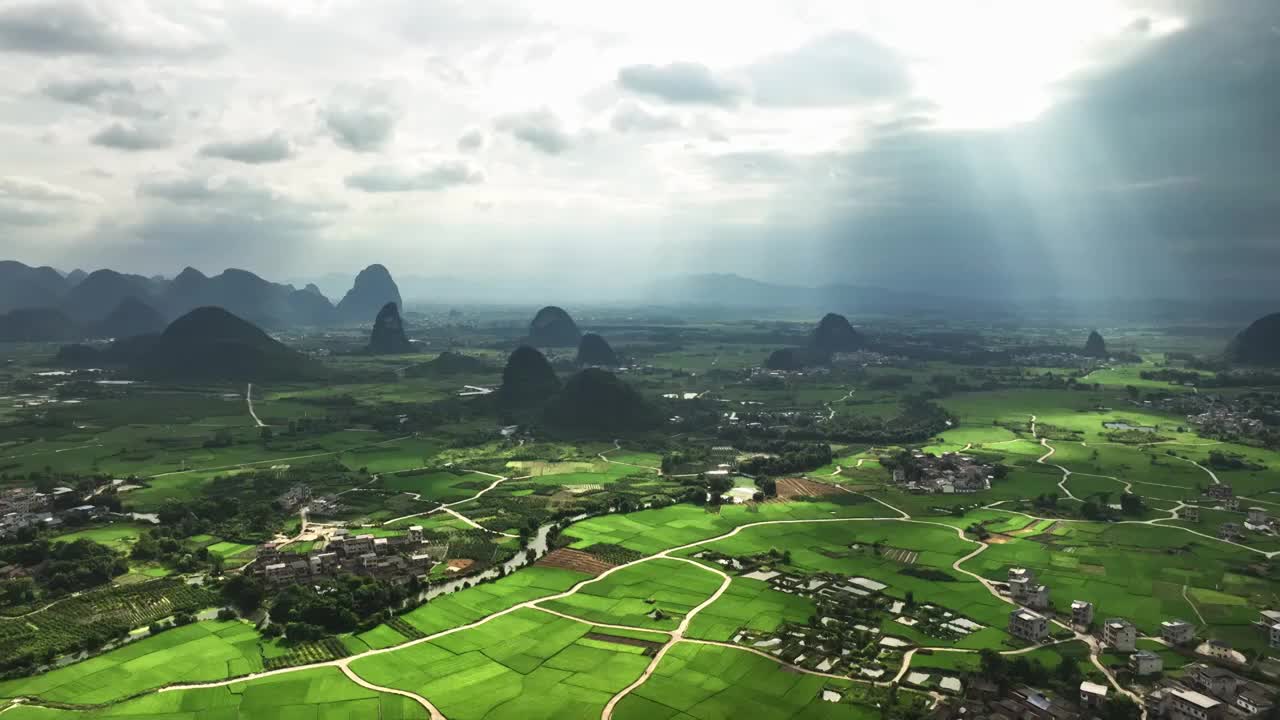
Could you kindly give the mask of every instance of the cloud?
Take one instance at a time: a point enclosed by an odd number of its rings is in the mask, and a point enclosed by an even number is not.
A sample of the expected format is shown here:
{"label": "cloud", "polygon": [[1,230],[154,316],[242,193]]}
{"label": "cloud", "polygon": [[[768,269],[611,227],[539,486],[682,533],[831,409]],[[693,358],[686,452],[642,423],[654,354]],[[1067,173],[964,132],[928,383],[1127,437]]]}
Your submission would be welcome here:
{"label": "cloud", "polygon": [[495,122],[495,129],[509,134],[518,140],[542,152],[553,155],[558,155],[568,150],[572,144],[572,138],[557,115],[546,109],[511,114],[500,117]]}
{"label": "cloud", "polygon": [[626,133],[658,132],[682,128],[684,124],[679,117],[656,112],[639,103],[627,100],[619,103],[614,109],[610,122],[611,127],[617,132]]}
{"label": "cloud", "polygon": [[460,152],[475,152],[483,148],[486,142],[486,137],[483,131],[477,128],[473,128],[468,130],[459,137],[457,141],[457,147]]}
{"label": "cloud", "polygon": [[0,178],[0,198],[60,203],[97,204],[102,202],[102,198],[94,194],[63,186],[50,183],[34,178],[9,176]]}
{"label": "cloud", "polygon": [[446,161],[422,169],[407,170],[392,166],[379,166],[348,176],[344,182],[347,187],[370,193],[384,193],[426,191],[439,191],[458,186],[483,182],[485,178],[483,171],[464,162]]}
{"label": "cloud", "polygon": [[261,164],[279,162],[292,158],[294,152],[290,142],[279,131],[266,136],[237,141],[225,141],[206,144],[198,150],[201,156],[220,158],[248,164]]}
{"label": "cloud", "polygon": [[141,200],[138,217],[126,220],[115,217],[95,229],[85,250],[89,253],[108,256],[126,252],[146,258],[146,263],[153,268],[192,266],[213,268],[250,267],[277,262],[281,256],[298,257],[306,254],[333,223],[344,206],[319,200],[300,200],[294,195],[249,178],[217,175],[180,174],[148,177],[139,183],[135,192]]}
{"label": "cloud", "polygon": [[169,148],[173,143],[172,135],[167,129],[154,125],[113,123],[92,136],[91,141],[94,145],[133,152]]}
{"label": "cloud", "polygon": [[0,177],[0,226],[9,226],[27,228],[56,224],[76,217],[78,212],[86,206],[100,205],[103,201],[99,196],[69,187],[54,184],[34,178],[17,176]]}
{"label": "cloud", "polygon": [[219,47],[199,30],[168,17],[147,5],[109,0],[20,0],[0,9],[0,50],[41,55],[91,55],[108,56],[159,55],[172,57],[214,53]]}
{"label": "cloud", "polygon": [[376,151],[384,147],[392,139],[399,114],[387,104],[332,104],[323,111],[323,119],[330,133],[338,145],[349,150],[360,152]]}
{"label": "cloud", "polygon": [[[862,147],[830,162],[841,170],[828,185],[824,226],[808,233],[814,252],[837,265],[876,269],[879,277],[909,277],[922,286],[966,294],[1180,297],[1260,296],[1269,292],[1280,256],[1280,203],[1276,202],[1274,158],[1280,155],[1273,119],[1280,116],[1280,95],[1274,92],[1274,78],[1280,74],[1280,57],[1271,28],[1280,18],[1280,7],[1223,5],[1180,32],[1149,39],[1149,45],[1125,63],[1080,76],[1059,88],[1068,98],[1032,122],[1006,128],[981,130],[944,130],[918,125],[886,126]],[[773,164],[778,195],[771,204],[781,213],[798,178],[817,178],[822,171],[792,158],[793,173],[782,160]],[[771,232],[784,233],[781,222]]]}
{"label": "cloud", "polygon": [[131,80],[121,78],[87,77],[76,79],[51,80],[41,86],[40,91],[44,96],[57,101],[92,108],[105,113],[132,118],[158,119],[166,113],[157,107],[160,93],[156,91],[142,92]]}
{"label": "cloud", "polygon": [[903,95],[910,89],[910,82],[904,61],[892,51],[863,34],[852,32],[841,32],[820,37],[802,46],[751,65],[743,71],[752,83],[754,101],[762,106],[796,107],[841,106]]}
{"label": "cloud", "polygon": [[617,76],[617,82],[622,88],[638,93],[653,96],[671,103],[682,104],[703,104],[721,106],[733,106],[741,99],[742,90],[735,85],[719,78],[705,65],[691,62],[676,62],[665,65],[640,64],[621,68]]}

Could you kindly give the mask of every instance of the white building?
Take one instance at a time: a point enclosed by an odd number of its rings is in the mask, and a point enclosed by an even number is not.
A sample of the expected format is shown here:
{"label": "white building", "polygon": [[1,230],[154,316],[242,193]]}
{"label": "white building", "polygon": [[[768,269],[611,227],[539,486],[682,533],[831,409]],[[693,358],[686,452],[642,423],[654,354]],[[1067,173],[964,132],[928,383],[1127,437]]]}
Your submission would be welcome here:
{"label": "white building", "polygon": [[1032,570],[1024,568],[1010,568],[1008,572],[1008,582],[1011,584],[1017,582],[1030,582],[1035,579],[1035,575]]}
{"label": "white building", "polygon": [[1015,637],[1033,643],[1039,642],[1048,636],[1048,621],[1043,616],[1028,610],[1018,610],[1010,613],[1009,619],[1008,632]]}
{"label": "white building", "polygon": [[1144,650],[1139,650],[1131,655],[1129,659],[1129,666],[1134,675],[1143,676],[1155,674],[1162,672],[1163,668],[1163,660],[1160,655]]}
{"label": "white building", "polygon": [[1118,652],[1133,652],[1136,648],[1137,631],[1135,626],[1127,620],[1118,618],[1107,619],[1103,627],[1103,641],[1106,646]]}
{"label": "white building", "polygon": [[1182,645],[1191,643],[1195,637],[1195,626],[1187,622],[1180,619],[1174,619],[1161,622],[1161,638],[1172,645]]}
{"label": "white building", "polygon": [[1222,703],[1215,699],[1198,692],[1179,688],[1173,688],[1169,690],[1170,708],[1170,716],[1176,720],[1208,720],[1222,716],[1224,709]]}
{"label": "white building", "polygon": [[1094,707],[1102,705],[1106,700],[1108,690],[1107,686],[1094,683],[1087,681],[1082,681],[1079,686],[1080,694],[1080,703],[1085,706],[1090,707]]}
{"label": "white building", "polygon": [[1079,627],[1087,627],[1093,622],[1094,614],[1094,607],[1091,602],[1080,600],[1074,600],[1071,605],[1073,625]]}
{"label": "white building", "polygon": [[419,525],[408,527],[408,538],[410,542],[421,543],[423,540],[423,527]]}

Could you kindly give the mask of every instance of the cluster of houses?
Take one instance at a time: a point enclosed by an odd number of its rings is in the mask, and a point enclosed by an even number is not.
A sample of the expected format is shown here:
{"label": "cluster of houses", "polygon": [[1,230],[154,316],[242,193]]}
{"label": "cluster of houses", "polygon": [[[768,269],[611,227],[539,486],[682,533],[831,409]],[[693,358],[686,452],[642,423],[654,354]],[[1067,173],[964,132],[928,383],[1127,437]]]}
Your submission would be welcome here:
{"label": "cluster of houses", "polygon": [[894,483],[913,493],[973,493],[990,489],[995,470],[993,466],[980,463],[973,457],[957,453],[945,453],[939,456],[921,452],[913,452],[911,466],[894,468],[892,476]]}
{"label": "cluster of houses", "polygon": [[110,514],[107,508],[84,503],[84,499],[75,495],[75,490],[69,487],[55,487],[47,493],[37,491],[33,488],[25,487],[0,491],[0,538],[15,535],[27,527],[55,527],[66,521],[83,522]]}
{"label": "cluster of houses", "polygon": [[259,546],[257,557],[250,570],[272,585],[314,581],[340,573],[370,576],[405,583],[411,578],[425,576],[437,559],[447,556],[447,548],[428,545],[424,538],[421,526],[413,526],[403,536],[377,537],[370,534],[352,535],[344,529],[338,529],[322,549],[303,553],[288,553],[277,543],[269,543]]}
{"label": "cluster of houses", "polygon": [[1229,718],[1250,718],[1259,717],[1271,710],[1274,702],[1275,688],[1243,678],[1226,669],[1202,663],[1195,663],[1185,667],[1179,681],[1167,681],[1147,694],[1145,702],[1149,712],[1154,717],[1175,720],[1225,720]]}
{"label": "cluster of houses", "polygon": [[1105,364],[1101,359],[1072,352],[1033,352],[1014,355],[1012,359],[1013,364],[1027,367],[1048,368],[1068,368],[1077,367],[1083,370],[1090,370],[1101,367]]}
{"label": "cluster of houses", "polygon": [[[887,585],[872,579],[823,573],[807,575],[779,572],[757,558],[734,558],[707,551],[695,556],[741,572],[741,577],[766,583],[774,590],[812,599],[817,611],[810,624],[785,624],[775,631],[764,633],[744,629],[734,636],[733,642],[772,655],[789,664],[824,673],[838,673],[869,680],[879,680],[900,662],[901,654],[915,643],[882,632],[881,625],[888,619],[921,634],[948,640],[957,640],[984,629],[981,624],[945,608],[927,604],[908,606],[906,602],[884,596]],[[906,679],[909,684],[958,693],[962,688],[959,678],[942,675],[917,674]]]}
{"label": "cluster of houses", "polygon": [[1186,415],[1186,420],[1188,424],[1197,428],[1206,435],[1248,437],[1264,434],[1267,426],[1261,421],[1233,408],[1228,404],[1213,403],[1201,412]]}
{"label": "cluster of houses", "polygon": [[[1266,509],[1254,506],[1244,510],[1244,523],[1230,522],[1221,523],[1218,528],[1218,537],[1225,540],[1238,540],[1244,538],[1246,530],[1261,533],[1274,534],[1276,530],[1276,520],[1270,517]],[[1225,511],[1240,512],[1240,500],[1234,494],[1231,484],[1219,483],[1206,488],[1202,501],[1213,503]],[[1191,522],[1200,522],[1201,508],[1195,505],[1187,505],[1177,511],[1181,519]]]}

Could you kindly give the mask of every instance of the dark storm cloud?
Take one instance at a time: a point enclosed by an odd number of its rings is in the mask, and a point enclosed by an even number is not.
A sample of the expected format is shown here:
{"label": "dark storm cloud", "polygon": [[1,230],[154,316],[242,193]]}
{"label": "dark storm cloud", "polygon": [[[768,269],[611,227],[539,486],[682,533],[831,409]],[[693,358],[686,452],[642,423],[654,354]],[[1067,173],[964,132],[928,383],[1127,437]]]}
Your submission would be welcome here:
{"label": "dark storm cloud", "polygon": [[[807,233],[815,254],[848,271],[974,294],[1003,293],[1096,295],[1221,295],[1266,293],[1280,258],[1280,208],[1275,158],[1280,156],[1280,97],[1274,79],[1280,77],[1279,4],[1255,2],[1206,5],[1180,33],[1150,39],[1147,47],[1127,63],[1078,78],[1060,90],[1069,98],[1033,122],[997,130],[947,131],[912,122],[884,125],[863,149],[835,160],[842,172],[826,185],[831,194],[823,226]],[[726,179],[751,180],[765,170],[786,178],[779,186],[820,178],[828,170],[795,156],[715,165]]]}
{"label": "dark storm cloud", "polygon": [[715,75],[706,65],[690,62],[677,62],[665,65],[642,64],[620,68],[616,80],[622,88],[638,93],[656,97],[671,103],[682,104],[702,104],[720,106],[733,106],[741,99],[742,92],[739,87]]}
{"label": "dark storm cloud", "polygon": [[572,146],[572,138],[557,115],[545,109],[512,114],[498,118],[495,122],[495,127],[498,131],[508,133],[516,139],[546,154],[557,155],[566,151]]}
{"label": "dark storm cloud", "polygon": [[347,187],[371,193],[383,193],[443,190],[457,186],[484,182],[484,172],[464,162],[444,162],[424,169],[411,171],[389,166],[381,166],[348,176],[344,182]]}
{"label": "dark storm cloud", "polygon": [[348,106],[332,106],[325,110],[323,115],[325,123],[338,146],[358,152],[366,152],[378,150],[385,146],[394,134],[394,129],[398,119],[394,111],[387,107],[346,105]]}
{"label": "dark storm cloud", "polygon": [[277,132],[266,136],[236,141],[226,141],[210,143],[203,146],[199,152],[202,156],[220,158],[247,164],[264,164],[284,161],[292,157],[294,151],[288,140],[281,133]]}
{"label": "dark storm cloud", "polygon": [[0,50],[43,55],[141,55],[152,54],[172,56],[215,52],[214,44],[204,41],[173,43],[172,38],[129,31],[128,19],[117,15],[114,3],[85,0],[37,0],[15,2],[0,10]]}
{"label": "dark storm cloud", "polygon": [[91,141],[94,145],[132,152],[153,150],[167,148],[173,145],[172,134],[168,129],[154,125],[113,123],[92,136]]}
{"label": "dark storm cloud", "polygon": [[757,104],[768,106],[838,106],[902,95],[907,92],[910,84],[904,64],[896,54],[868,37],[855,32],[843,32],[823,36],[803,46],[756,63],[744,70],[753,87],[753,98]]}

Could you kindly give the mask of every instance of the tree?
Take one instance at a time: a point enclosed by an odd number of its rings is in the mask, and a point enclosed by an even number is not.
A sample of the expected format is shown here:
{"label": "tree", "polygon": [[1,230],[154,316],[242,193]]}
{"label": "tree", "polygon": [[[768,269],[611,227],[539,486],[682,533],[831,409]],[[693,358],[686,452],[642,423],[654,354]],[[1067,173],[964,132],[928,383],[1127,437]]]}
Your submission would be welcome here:
{"label": "tree", "polygon": [[1061,659],[1055,670],[1056,677],[1065,685],[1070,686],[1075,686],[1080,682],[1082,675],[1078,662],[1074,657],[1064,655]]}
{"label": "tree", "polygon": [[1122,695],[1116,695],[1107,700],[1101,711],[1102,720],[1136,720],[1142,716],[1141,709],[1131,700],[1127,697]]}
{"label": "tree", "polygon": [[241,574],[232,577],[223,584],[222,593],[227,602],[239,610],[243,615],[251,614],[260,607],[265,596],[265,592],[261,584],[249,576]]}
{"label": "tree", "polygon": [[1123,514],[1133,516],[1140,515],[1144,512],[1145,508],[1143,499],[1138,495],[1131,493],[1124,493],[1120,498],[1121,511]]}

